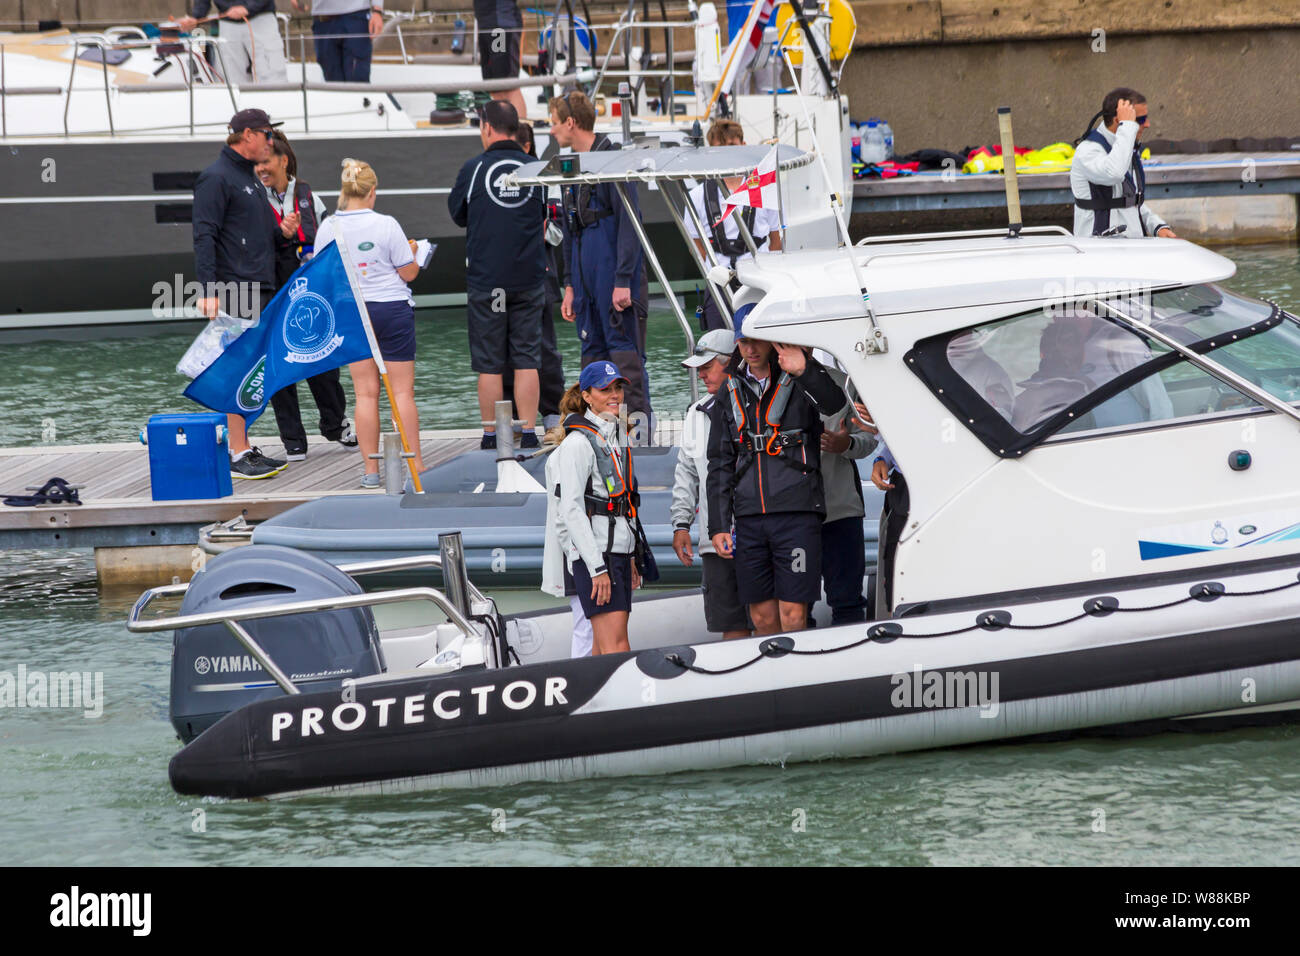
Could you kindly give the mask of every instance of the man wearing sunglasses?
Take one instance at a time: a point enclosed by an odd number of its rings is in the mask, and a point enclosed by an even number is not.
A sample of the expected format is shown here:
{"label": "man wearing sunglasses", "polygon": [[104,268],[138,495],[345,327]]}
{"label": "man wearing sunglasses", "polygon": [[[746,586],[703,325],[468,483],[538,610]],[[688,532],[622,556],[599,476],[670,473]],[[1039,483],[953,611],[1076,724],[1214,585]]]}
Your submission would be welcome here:
{"label": "man wearing sunglasses", "polygon": [[[201,172],[195,184],[192,220],[196,278],[205,290],[197,304],[203,316],[211,321],[221,309],[235,318],[253,319],[273,296],[276,258],[275,237],[280,231],[255,168],[271,158],[273,125],[267,112],[252,108],[239,111],[231,118],[226,144],[215,162]],[[229,414],[228,425],[232,478],[267,479],[285,468],[287,462],[262,455],[259,449],[249,447],[244,417]]]}
{"label": "man wearing sunglasses", "polygon": [[[1129,88],[1116,88],[1105,96],[1101,110],[1089,120],[1088,129],[1079,141],[1071,164],[1070,179],[1074,202],[1074,234],[1080,236],[1118,235],[1127,238],[1146,236],[1176,238],[1174,231],[1155,213],[1144,205],[1145,179],[1138,140],[1149,119],[1147,101],[1141,93]],[[1093,127],[1100,117],[1102,126]]]}

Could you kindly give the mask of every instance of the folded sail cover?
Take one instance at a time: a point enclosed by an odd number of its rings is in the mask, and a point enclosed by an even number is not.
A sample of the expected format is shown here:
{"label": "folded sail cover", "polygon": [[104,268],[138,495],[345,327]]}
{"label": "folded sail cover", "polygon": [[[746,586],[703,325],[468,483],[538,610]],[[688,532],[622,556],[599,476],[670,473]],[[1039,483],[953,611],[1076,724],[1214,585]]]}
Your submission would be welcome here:
{"label": "folded sail cover", "polygon": [[225,351],[185,389],[184,395],[212,410],[242,415],[250,425],[262,412],[271,395],[283,387],[345,364],[373,357],[367,331],[337,243],[331,243],[297,271],[262,311],[258,325],[243,332]]}

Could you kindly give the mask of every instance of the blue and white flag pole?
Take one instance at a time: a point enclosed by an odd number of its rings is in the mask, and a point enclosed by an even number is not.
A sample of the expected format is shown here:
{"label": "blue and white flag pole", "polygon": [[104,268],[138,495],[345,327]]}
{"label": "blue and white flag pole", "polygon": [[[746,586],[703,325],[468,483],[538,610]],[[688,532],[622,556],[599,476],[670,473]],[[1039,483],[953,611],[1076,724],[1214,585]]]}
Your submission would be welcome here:
{"label": "blue and white flag pole", "polygon": [[[338,247],[343,265],[357,303],[373,359],[377,367],[389,401],[393,423],[401,439],[405,461],[410,472],[414,493],[423,494],[420,476],[415,464],[416,459],[401,419],[400,412],[388,376],[387,369],[375,336],[366,305],[344,237],[341,231],[334,244]],[[413,440],[419,441],[418,433]]]}

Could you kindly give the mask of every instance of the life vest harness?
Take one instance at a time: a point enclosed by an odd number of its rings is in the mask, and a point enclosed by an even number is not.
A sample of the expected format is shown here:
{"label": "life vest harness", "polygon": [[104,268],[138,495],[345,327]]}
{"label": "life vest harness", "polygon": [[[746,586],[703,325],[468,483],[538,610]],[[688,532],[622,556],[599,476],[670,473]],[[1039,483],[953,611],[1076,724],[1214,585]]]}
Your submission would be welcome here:
{"label": "life vest harness", "polygon": [[[566,223],[570,232],[576,235],[600,221],[615,214],[614,209],[593,204],[596,198],[595,187],[590,184],[583,183],[576,186],[564,187],[561,192]],[[597,134],[591,152],[613,150],[617,148],[609,138],[603,134]]]}
{"label": "life vest harness", "polygon": [[[300,180],[295,180],[292,198],[287,193],[285,199],[291,199],[290,209],[306,210],[301,213],[296,237],[298,241],[294,250],[296,255],[300,260],[303,254],[313,252],[318,225],[316,218],[312,193],[309,185]],[[273,202],[271,206],[278,227],[282,223],[285,213]],[[294,244],[292,239],[288,239],[279,233],[276,238],[282,243]]]}
{"label": "life vest harness", "polygon": [[[588,441],[594,453],[600,476],[609,497],[595,495],[590,475],[583,498],[588,518],[598,515],[608,518],[608,537],[605,553],[612,553],[614,533],[614,518],[621,517],[627,519],[632,526],[638,549],[643,538],[638,513],[640,499],[632,469],[630,448],[624,448],[620,455],[583,414],[572,414],[562,423],[566,434],[578,432]],[[554,493],[559,497],[558,484]]]}
{"label": "life vest harness", "polygon": [[[1140,147],[1135,143],[1129,171],[1123,180],[1121,196],[1114,196],[1112,186],[1089,182],[1090,198],[1074,197],[1074,204],[1080,208],[1094,212],[1094,222],[1092,235],[1097,236],[1107,232],[1111,226],[1111,210],[1140,207],[1144,201],[1145,175],[1141,160]],[[1095,143],[1108,152],[1112,147],[1098,129],[1094,129],[1082,140]],[[1143,222],[1142,227],[1144,236],[1147,228]]]}
{"label": "life vest harness", "polygon": [[[761,421],[762,429],[749,429],[741,387],[750,389],[752,395],[757,389],[746,381],[742,386],[737,380],[743,376],[733,374],[728,376],[727,386],[737,441],[745,457],[736,470],[737,480],[757,459],[760,453],[777,459],[805,474],[817,471],[817,467],[795,457],[795,453],[805,446],[806,434],[804,429],[784,429],[781,422],[787,408],[794,385],[794,378],[784,370],[778,378],[774,394]],[[762,395],[755,395],[757,402],[756,412],[761,413]]]}
{"label": "life vest harness", "polygon": [[[739,258],[749,253],[749,248],[738,232],[735,239],[727,239],[725,232],[725,222],[719,222],[722,218],[721,205],[721,189],[716,180],[705,180],[703,184],[703,195],[710,236],[709,241],[716,253],[729,259],[730,268],[734,269]],[[756,211],[754,207],[747,206],[742,208],[741,217],[746,229],[753,235],[756,247],[762,247],[768,240],[767,234],[760,237],[753,234],[756,218]]]}

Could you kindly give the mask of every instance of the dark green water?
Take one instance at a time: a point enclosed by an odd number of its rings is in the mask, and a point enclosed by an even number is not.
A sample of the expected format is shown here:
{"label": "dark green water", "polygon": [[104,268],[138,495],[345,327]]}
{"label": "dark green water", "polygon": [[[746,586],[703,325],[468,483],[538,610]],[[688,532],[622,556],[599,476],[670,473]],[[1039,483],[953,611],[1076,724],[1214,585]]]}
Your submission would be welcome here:
{"label": "dark green water", "polygon": [[[386,797],[355,797],[240,804],[181,799],[167,786],[166,763],[178,746],[167,719],[169,637],[128,635],[121,623],[136,594],[100,594],[90,554],[77,552],[0,553],[0,669],[102,671],[103,715],[88,720],[79,709],[0,710],[0,863],[87,864],[313,864],[318,863],[1041,864],[1183,865],[1300,864],[1300,727],[1043,744],[1006,744],[829,763]],[[185,409],[172,366],[190,335],[89,344],[5,346],[7,375],[0,385],[0,443],[29,445],[39,441],[42,417],[56,419],[59,442],[131,440],[150,412]],[[471,426],[475,417],[462,318],[445,313],[420,325],[420,400],[425,427]],[[1230,287],[1296,308],[1297,249],[1291,246],[1257,246],[1226,250],[1241,268]],[[666,314],[652,328],[651,372],[664,410],[681,410],[687,394],[683,375],[675,397],[663,396],[662,383],[671,382],[681,335]],[[505,832],[492,830],[495,810],[504,811]],[[203,810],[205,831],[194,832],[195,810]]]}

